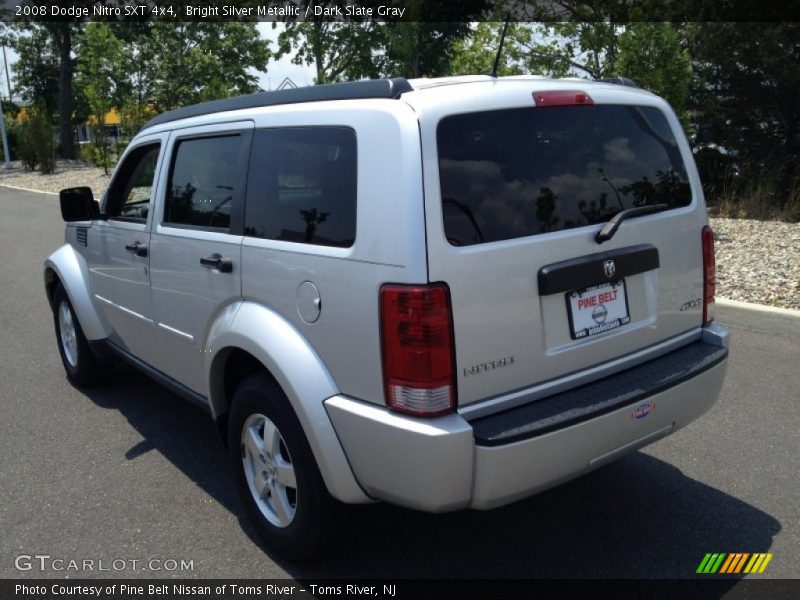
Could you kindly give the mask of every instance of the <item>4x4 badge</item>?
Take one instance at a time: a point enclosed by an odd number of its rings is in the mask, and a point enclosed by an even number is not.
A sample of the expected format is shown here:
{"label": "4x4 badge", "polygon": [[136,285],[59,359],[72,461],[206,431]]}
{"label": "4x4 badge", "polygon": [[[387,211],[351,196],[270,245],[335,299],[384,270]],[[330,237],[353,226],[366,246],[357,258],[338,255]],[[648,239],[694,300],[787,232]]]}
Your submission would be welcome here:
{"label": "4x4 badge", "polygon": [[605,275],[609,278],[613,278],[615,274],[616,270],[615,262],[612,258],[612,260],[605,260],[603,266]]}

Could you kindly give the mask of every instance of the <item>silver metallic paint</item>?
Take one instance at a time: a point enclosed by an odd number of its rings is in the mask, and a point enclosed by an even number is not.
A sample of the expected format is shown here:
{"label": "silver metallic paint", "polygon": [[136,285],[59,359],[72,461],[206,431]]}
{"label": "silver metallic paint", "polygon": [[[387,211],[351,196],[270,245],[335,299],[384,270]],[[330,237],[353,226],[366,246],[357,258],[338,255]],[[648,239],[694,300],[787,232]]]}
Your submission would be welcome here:
{"label": "silver metallic paint", "polygon": [[[467,506],[476,509],[494,508],[534,494],[576,477],[672,433],[704,414],[715,402],[722,387],[727,361],[723,361],[698,376],[634,404],[583,422],[527,440],[494,447],[475,446],[470,424],[457,414],[431,419],[411,418],[343,396],[330,397],[325,404],[359,483],[374,497],[407,507],[433,512],[453,510]],[[655,404],[655,409],[643,420],[631,418],[634,407],[646,401]],[[727,328],[717,326],[719,345],[727,344]]]}
{"label": "silver metallic paint", "polygon": [[262,305],[245,301],[227,306],[211,327],[206,345],[204,372],[207,376],[207,394],[214,417],[228,410],[222,380],[222,374],[226,360],[233,349],[243,349],[261,362],[275,379],[289,400],[302,426],[329,492],[337,499],[351,503],[360,503],[370,501],[355,480],[339,441],[323,406],[323,400],[339,393],[335,383],[319,356],[300,332],[280,314]]}
{"label": "silver metallic paint", "polygon": [[423,419],[405,416],[381,407],[339,395],[326,400],[325,406],[343,445],[357,479],[371,496],[410,508],[432,512],[443,512],[467,507],[471,498],[474,446],[472,428],[460,416],[453,414],[431,419]]}
{"label": "silver metallic paint", "polygon": [[692,379],[646,399],[656,407],[647,418],[640,420],[631,418],[632,407],[626,407],[590,420],[533,439],[497,447],[476,447],[474,489],[470,507],[477,509],[491,509],[539,492],[576,477],[678,430],[707,412],[717,399],[723,383],[727,362],[726,360]]}
{"label": "silver metallic paint", "polygon": [[[403,95],[419,114],[426,202],[427,243],[430,281],[447,281],[451,292],[458,373],[490,357],[514,355],[514,366],[469,378],[457,377],[460,407],[585,369],[604,361],[638,351],[701,325],[701,314],[678,310],[685,298],[702,296],[700,229],[708,222],[701,188],[690,149],[672,109],[662,99],[638,89],[563,80],[505,79],[469,84],[469,94],[459,85],[437,87]],[[647,242],[660,249],[660,269],[626,278],[631,324],[599,335],[571,340],[564,294],[539,296],[537,271],[545,265],[601,251],[594,239],[599,225],[559,231],[522,238],[464,247],[450,246],[444,235],[436,135],[439,120],[451,114],[519,107],[533,107],[532,90],[588,90],[596,104],[635,104],[660,108],[674,132],[685,162],[694,198],[689,206],[635,219],[624,224],[613,239],[601,248],[608,251]]]}
{"label": "silver metallic paint", "polygon": [[105,319],[97,310],[88,287],[89,280],[87,267],[84,259],[72,245],[66,244],[46,258],[44,267],[53,271],[61,282],[69,298],[85,336],[89,340],[98,340],[107,338],[111,333],[111,328]]}

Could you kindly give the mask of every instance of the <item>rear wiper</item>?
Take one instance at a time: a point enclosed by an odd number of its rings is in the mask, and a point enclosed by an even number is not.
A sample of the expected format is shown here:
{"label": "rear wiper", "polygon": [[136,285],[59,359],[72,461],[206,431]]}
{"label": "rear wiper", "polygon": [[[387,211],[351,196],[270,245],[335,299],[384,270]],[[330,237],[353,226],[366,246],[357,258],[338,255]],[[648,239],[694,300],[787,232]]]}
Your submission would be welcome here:
{"label": "rear wiper", "polygon": [[601,230],[597,234],[595,239],[599,245],[611,239],[615,234],[622,222],[627,218],[641,216],[661,211],[670,208],[667,204],[660,203],[660,204],[647,205],[626,209],[619,212],[611,218]]}

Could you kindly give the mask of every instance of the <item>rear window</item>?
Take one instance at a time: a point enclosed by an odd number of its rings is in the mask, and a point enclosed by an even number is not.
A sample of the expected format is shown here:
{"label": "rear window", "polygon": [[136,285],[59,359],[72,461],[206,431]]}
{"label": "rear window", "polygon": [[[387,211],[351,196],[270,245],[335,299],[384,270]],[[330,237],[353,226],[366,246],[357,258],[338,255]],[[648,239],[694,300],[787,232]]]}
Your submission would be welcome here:
{"label": "rear window", "polygon": [[621,210],[644,205],[664,203],[674,209],[691,203],[691,190],[678,146],[664,115],[657,108],[632,106],[596,105],[592,106],[512,109],[455,115],[442,119],[437,130],[438,151],[445,234],[451,244],[461,246],[516,238],[605,222]]}

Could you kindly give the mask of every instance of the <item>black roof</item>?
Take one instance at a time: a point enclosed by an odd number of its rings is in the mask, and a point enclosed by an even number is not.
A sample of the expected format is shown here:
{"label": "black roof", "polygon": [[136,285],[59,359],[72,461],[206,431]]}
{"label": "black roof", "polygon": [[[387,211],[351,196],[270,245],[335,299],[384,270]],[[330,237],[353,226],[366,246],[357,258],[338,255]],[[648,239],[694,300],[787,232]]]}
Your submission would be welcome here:
{"label": "black roof", "polygon": [[161,124],[187,118],[220,112],[267,106],[331,100],[377,98],[398,99],[400,94],[414,90],[405,78],[392,78],[328,84],[307,87],[255,93],[248,95],[196,104],[163,113],[153,118],[145,124],[142,130]]}

